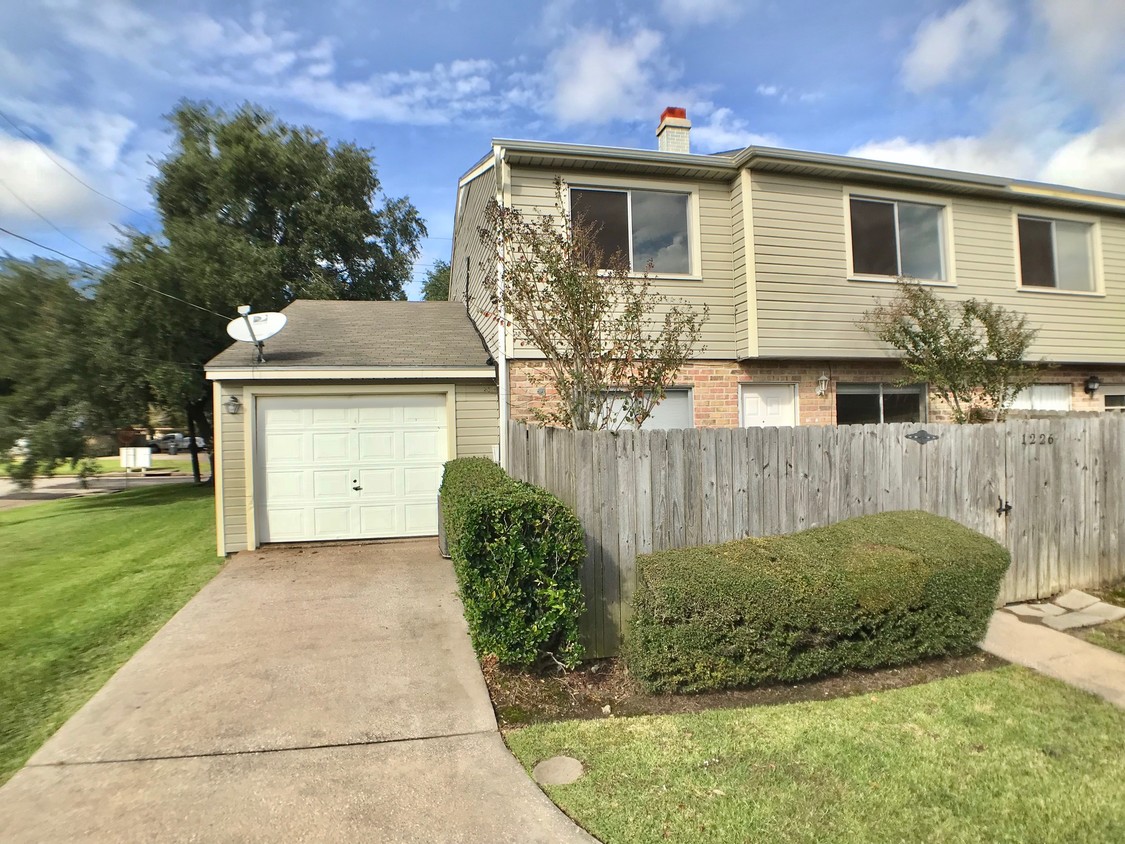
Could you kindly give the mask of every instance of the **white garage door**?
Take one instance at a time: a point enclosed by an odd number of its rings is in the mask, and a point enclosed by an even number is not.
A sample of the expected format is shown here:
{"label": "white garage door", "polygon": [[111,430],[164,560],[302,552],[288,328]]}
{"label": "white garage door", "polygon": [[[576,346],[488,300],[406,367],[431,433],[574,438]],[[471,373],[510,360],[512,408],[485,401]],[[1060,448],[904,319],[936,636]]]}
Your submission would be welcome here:
{"label": "white garage door", "polygon": [[445,395],[390,395],[262,398],[257,401],[256,510],[259,542],[279,542],[433,535],[437,533],[436,498],[444,463],[448,458],[448,432]]}

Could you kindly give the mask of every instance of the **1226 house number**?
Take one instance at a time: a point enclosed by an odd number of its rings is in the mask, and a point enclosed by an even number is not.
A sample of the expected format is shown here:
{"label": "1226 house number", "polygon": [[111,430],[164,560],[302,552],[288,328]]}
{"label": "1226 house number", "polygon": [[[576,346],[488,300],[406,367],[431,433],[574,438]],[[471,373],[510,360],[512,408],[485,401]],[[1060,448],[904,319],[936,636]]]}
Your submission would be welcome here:
{"label": "1226 house number", "polygon": [[1022,435],[1022,443],[1027,446],[1044,445],[1053,445],[1055,441],[1054,435],[1046,433],[1034,433],[1028,434],[1026,433]]}

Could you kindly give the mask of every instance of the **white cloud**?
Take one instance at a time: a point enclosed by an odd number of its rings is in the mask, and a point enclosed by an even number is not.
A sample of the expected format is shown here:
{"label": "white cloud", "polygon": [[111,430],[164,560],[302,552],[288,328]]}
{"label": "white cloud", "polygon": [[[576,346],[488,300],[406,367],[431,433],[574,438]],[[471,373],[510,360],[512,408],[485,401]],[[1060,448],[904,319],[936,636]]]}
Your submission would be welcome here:
{"label": "white cloud", "polygon": [[1125,193],[1125,120],[1114,125],[1101,126],[1085,133],[1078,135],[1056,150],[1037,175],[1044,181],[1117,193]]}
{"label": "white cloud", "polygon": [[672,24],[705,24],[735,17],[744,11],[744,5],[737,0],[660,0],[660,11]]}
{"label": "white cloud", "polygon": [[652,114],[655,120],[663,96],[656,88],[657,62],[663,43],[662,34],[649,29],[641,29],[630,35],[619,39],[607,31],[588,31],[574,34],[548,58],[547,75],[552,87],[550,108],[557,120],[565,125],[587,122],[602,123],[617,119],[633,119]]}
{"label": "white cloud", "polygon": [[917,31],[913,45],[904,59],[902,68],[904,84],[909,91],[920,92],[968,76],[985,60],[996,54],[1003,42],[1015,18],[1006,0],[968,0],[944,15],[927,20]]}
{"label": "white cloud", "polygon": [[1030,149],[1010,140],[963,136],[943,139],[932,142],[919,142],[900,137],[865,144],[851,150],[846,154],[869,159],[956,170],[975,173],[1013,177],[1028,177],[1029,172],[1034,171],[1036,158]]}
{"label": "white cloud", "polygon": [[[17,199],[16,194],[42,215],[64,229],[97,227],[113,216],[111,203],[83,186],[47,157],[37,145],[24,139],[0,135],[0,218],[20,227],[22,231],[37,230],[44,224],[32,211]],[[85,181],[95,183],[96,179],[75,162],[56,155],[60,163]]]}
{"label": "white cloud", "polygon": [[780,141],[774,136],[761,134],[753,132],[745,121],[739,118],[728,108],[718,108],[708,116],[706,122],[693,126],[691,136],[693,151],[704,152],[717,152],[740,148],[751,145],[778,146]]}
{"label": "white cloud", "polygon": [[823,99],[823,93],[818,91],[808,92],[800,92],[774,84],[761,83],[755,88],[755,92],[762,97],[775,98],[782,103],[811,103]]}

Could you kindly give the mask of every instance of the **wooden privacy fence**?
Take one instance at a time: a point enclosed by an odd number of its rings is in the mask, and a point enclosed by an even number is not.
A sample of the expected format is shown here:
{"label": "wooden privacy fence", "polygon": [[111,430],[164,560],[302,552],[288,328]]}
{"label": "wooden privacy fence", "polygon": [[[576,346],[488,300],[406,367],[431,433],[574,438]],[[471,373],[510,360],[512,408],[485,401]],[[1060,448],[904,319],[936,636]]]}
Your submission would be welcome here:
{"label": "wooden privacy fence", "polygon": [[510,423],[509,470],[516,477],[548,489],[574,509],[586,532],[587,558],[581,575],[588,606],[581,629],[592,655],[615,654],[629,615],[637,554],[799,530],[885,510],[919,509],[946,516],[997,540],[1010,549],[1014,560],[1001,589],[1002,602],[1044,597],[1071,587],[1092,586],[1125,577],[1125,413],[1094,417],[1041,419],[972,426],[909,423],[884,425],[609,432],[580,432]]}

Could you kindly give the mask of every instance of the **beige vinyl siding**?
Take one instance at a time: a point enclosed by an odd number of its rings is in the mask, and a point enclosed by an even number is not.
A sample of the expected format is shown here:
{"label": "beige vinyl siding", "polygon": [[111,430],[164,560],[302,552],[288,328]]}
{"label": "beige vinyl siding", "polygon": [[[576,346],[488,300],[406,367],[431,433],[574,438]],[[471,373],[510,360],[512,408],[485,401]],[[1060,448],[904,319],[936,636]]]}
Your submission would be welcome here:
{"label": "beige vinyl siding", "polygon": [[[250,403],[243,398],[243,383],[219,382],[217,388],[216,418],[221,426],[218,441],[218,475],[221,480],[221,505],[218,503],[225,554],[248,548],[247,519],[249,509],[247,499],[247,443],[245,426],[250,415],[248,411],[233,415],[220,411],[221,402],[231,395],[238,396],[247,408]],[[456,445],[457,457],[478,456],[492,458],[499,441],[498,391],[495,384],[487,381],[466,381],[455,384]],[[290,382],[285,385],[306,387],[308,396],[318,395],[318,386],[339,387],[347,382],[329,381],[321,385],[314,382]],[[355,382],[357,393],[378,382]],[[414,380],[395,384],[414,385],[427,383]]]}
{"label": "beige vinyl siding", "polygon": [[[760,356],[767,357],[885,357],[889,352],[860,328],[865,312],[895,293],[888,283],[849,281],[846,254],[844,184],[767,173],[752,173],[753,223]],[[1113,362],[1125,359],[1125,219],[1102,216],[1100,226],[1105,297],[1021,291],[1017,289],[1015,207],[1007,202],[952,196],[952,251],[956,288],[933,287],[941,296],[957,301],[973,297],[989,300],[1026,315],[1039,334],[1031,356],[1054,361]],[[1053,216],[1046,207],[1038,213]]]}
{"label": "beige vinyl siding", "polygon": [[493,458],[495,449],[499,444],[498,388],[494,383],[464,384],[456,385],[456,437],[457,457],[480,457]]}
{"label": "beige vinyl siding", "polygon": [[492,252],[480,239],[478,229],[484,225],[484,214],[488,202],[496,197],[496,168],[489,168],[460,188],[456,217],[450,276],[450,300],[465,301],[466,284],[468,280],[468,312],[484,339],[489,352],[495,357],[499,355],[497,322],[484,314],[491,306],[492,287],[491,279],[495,269]]}
{"label": "beige vinyl siding", "polygon": [[[726,183],[699,182],[692,185],[698,189],[700,254],[697,258],[701,279],[677,279],[653,277],[653,289],[669,298],[685,300],[698,307],[706,304],[710,310],[701,341],[707,349],[697,357],[704,359],[730,359],[736,356],[737,339],[734,290],[734,260],[732,240],[731,187]],[[589,186],[599,184],[598,173],[555,171],[512,167],[510,188],[511,204],[526,215],[557,214],[554,181],[556,174],[569,182]],[[535,352],[513,340],[509,353],[514,357],[536,357]],[[662,180],[638,177],[636,186],[660,189]],[[686,184],[682,180],[668,183],[673,190]],[[612,183],[619,187],[623,180],[617,176]]]}
{"label": "beige vinyl siding", "polygon": [[732,250],[732,266],[733,278],[737,280],[734,290],[734,304],[736,356],[740,358],[748,354],[749,346],[748,297],[745,214],[742,185],[740,180],[735,180],[731,188]]}
{"label": "beige vinyl siding", "polygon": [[231,395],[243,401],[243,389],[241,384],[221,382],[215,385],[218,394],[216,408],[216,423],[219,428],[216,472],[221,484],[221,525],[225,554],[247,548],[247,499],[245,437],[246,412],[231,414],[221,410],[222,403]]}

